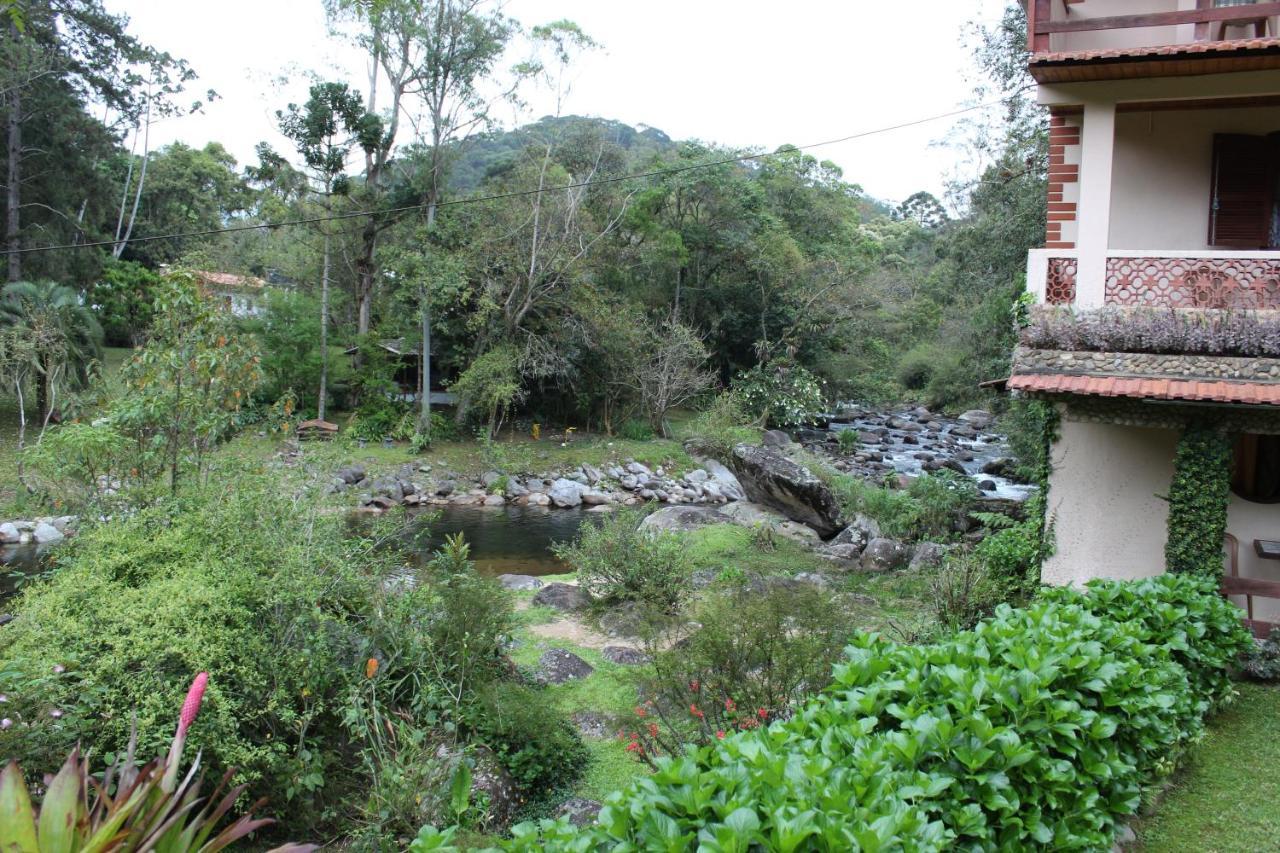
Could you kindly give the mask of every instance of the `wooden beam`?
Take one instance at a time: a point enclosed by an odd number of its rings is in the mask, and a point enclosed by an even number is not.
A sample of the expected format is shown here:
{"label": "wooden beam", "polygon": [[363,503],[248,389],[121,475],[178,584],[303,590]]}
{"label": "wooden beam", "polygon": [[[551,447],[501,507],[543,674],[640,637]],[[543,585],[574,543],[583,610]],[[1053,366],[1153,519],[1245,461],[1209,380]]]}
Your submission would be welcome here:
{"label": "wooden beam", "polygon": [[1031,43],[1030,48],[1033,53],[1049,52],[1050,48],[1050,37],[1042,27],[1052,23],[1052,0],[1031,0],[1030,7],[1031,19],[1034,23],[1031,29]]}
{"label": "wooden beam", "polygon": [[1226,595],[1248,595],[1280,599],[1280,582],[1251,578],[1231,576],[1222,577],[1221,591]]}
{"label": "wooden beam", "polygon": [[1035,35],[1119,29],[1235,21],[1250,21],[1262,18],[1280,15],[1280,2],[1266,2],[1252,5],[1129,15],[1067,21],[1054,21],[1036,16],[1034,30]]}

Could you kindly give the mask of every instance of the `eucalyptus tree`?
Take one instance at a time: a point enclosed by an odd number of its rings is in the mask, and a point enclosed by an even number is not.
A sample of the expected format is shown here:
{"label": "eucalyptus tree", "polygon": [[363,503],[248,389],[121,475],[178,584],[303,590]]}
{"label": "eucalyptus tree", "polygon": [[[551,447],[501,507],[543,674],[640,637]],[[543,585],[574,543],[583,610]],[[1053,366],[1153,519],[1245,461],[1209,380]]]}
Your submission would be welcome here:
{"label": "eucalyptus tree", "polygon": [[307,102],[303,105],[290,104],[287,110],[277,112],[281,132],[293,142],[312,176],[324,213],[319,224],[323,239],[321,285],[321,318],[320,333],[321,367],[318,397],[318,418],[325,418],[328,374],[328,338],[332,224],[328,219],[333,213],[332,198],[349,194],[351,182],[345,171],[354,146],[368,152],[376,149],[383,134],[381,121],[365,109],[363,98],[344,83],[326,82],[313,85]]}

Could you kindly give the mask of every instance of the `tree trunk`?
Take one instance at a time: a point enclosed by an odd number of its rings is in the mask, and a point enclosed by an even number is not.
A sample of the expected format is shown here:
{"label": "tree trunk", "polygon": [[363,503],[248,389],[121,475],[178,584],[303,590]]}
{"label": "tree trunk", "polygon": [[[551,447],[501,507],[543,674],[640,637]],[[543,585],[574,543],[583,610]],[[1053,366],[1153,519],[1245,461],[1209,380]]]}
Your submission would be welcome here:
{"label": "tree trunk", "polygon": [[318,420],[324,421],[326,414],[327,385],[329,356],[328,349],[329,297],[331,261],[331,237],[326,227],[324,234],[321,292],[321,318],[320,333],[321,367],[317,411]]}
{"label": "tree trunk", "polygon": [[21,244],[20,229],[22,133],[22,99],[20,87],[16,86],[10,92],[8,100],[7,138],[6,246],[8,253],[7,281],[12,282],[22,280],[22,260],[19,251]]}
{"label": "tree trunk", "polygon": [[420,412],[419,432],[425,435],[429,434],[431,419],[430,391],[431,387],[431,312],[428,285],[424,283],[421,290],[421,362]]}

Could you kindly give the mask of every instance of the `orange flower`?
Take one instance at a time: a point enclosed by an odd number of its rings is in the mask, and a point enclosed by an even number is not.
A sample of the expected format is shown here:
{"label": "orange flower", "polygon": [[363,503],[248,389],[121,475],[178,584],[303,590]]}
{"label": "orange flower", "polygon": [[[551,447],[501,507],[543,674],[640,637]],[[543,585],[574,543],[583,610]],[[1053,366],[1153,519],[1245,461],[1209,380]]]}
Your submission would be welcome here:
{"label": "orange flower", "polygon": [[366,679],[372,679],[376,673],[379,667],[379,663],[376,658],[370,657],[367,662],[365,669]]}

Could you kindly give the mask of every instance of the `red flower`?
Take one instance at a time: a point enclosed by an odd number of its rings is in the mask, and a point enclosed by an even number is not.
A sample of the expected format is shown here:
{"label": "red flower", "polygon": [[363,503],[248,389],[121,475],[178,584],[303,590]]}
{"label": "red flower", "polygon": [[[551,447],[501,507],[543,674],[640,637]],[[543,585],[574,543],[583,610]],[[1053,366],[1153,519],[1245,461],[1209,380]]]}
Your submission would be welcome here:
{"label": "red flower", "polygon": [[641,748],[639,742],[633,741],[627,744],[626,751],[629,752],[639,752]]}
{"label": "red flower", "polygon": [[651,738],[657,738],[659,731],[658,725],[654,723],[650,723],[648,728],[649,734]]}
{"label": "red flower", "polygon": [[717,730],[716,735],[717,739],[723,739],[725,736],[725,732],[722,730]]}
{"label": "red flower", "polygon": [[759,708],[757,712],[758,719],[764,720],[768,717],[768,713],[767,709],[763,708]]}
{"label": "red flower", "polygon": [[646,717],[647,712],[643,706],[637,706],[634,710],[635,714],[639,717]]}
{"label": "red flower", "polygon": [[700,683],[697,679],[690,682],[690,689],[694,692],[698,692],[700,688]]}
{"label": "red flower", "polygon": [[690,711],[691,715],[699,719],[703,719],[705,716],[703,712],[694,704],[690,704]]}
{"label": "red flower", "polygon": [[736,709],[736,705],[731,698],[726,698],[724,704],[725,710],[728,712],[732,712]]}

